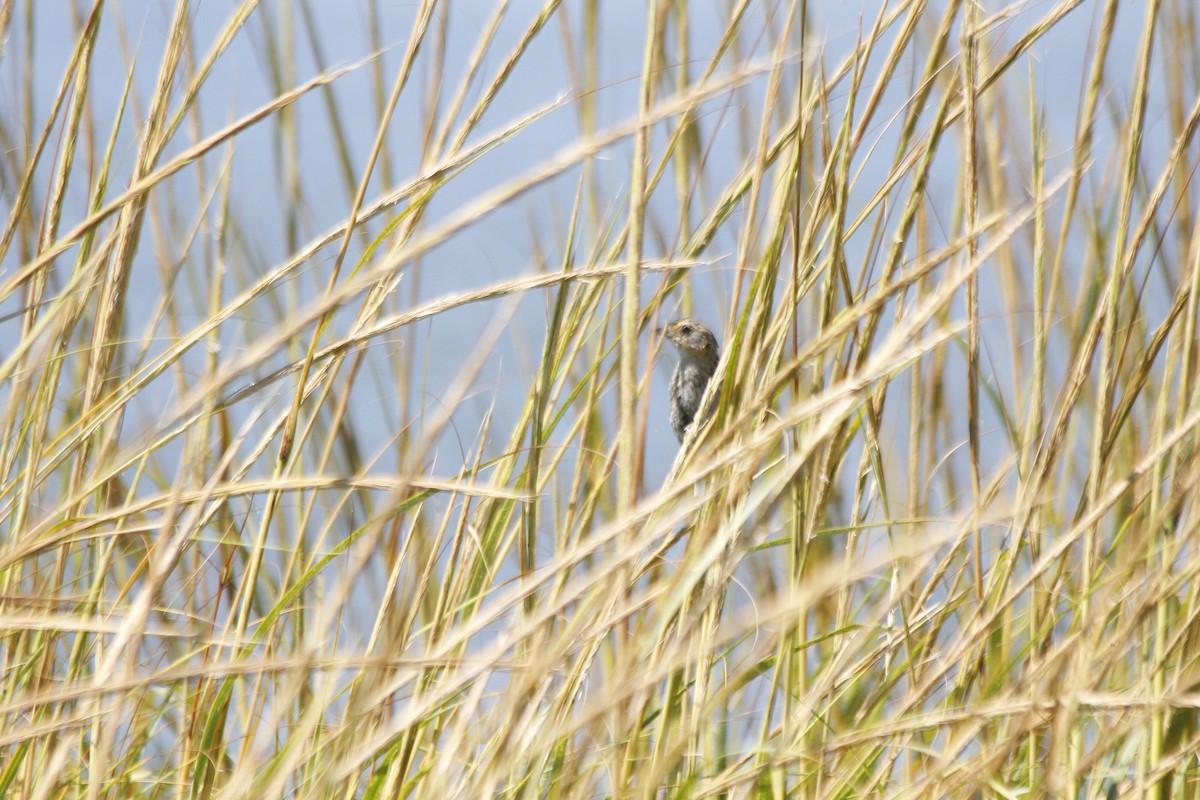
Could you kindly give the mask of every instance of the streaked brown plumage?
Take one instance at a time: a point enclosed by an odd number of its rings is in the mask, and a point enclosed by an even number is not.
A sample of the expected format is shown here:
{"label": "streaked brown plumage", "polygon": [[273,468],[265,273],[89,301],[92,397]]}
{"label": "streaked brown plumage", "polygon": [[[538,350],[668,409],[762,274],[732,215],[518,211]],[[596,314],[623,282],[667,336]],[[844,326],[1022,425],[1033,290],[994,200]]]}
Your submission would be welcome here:
{"label": "streaked brown plumage", "polygon": [[706,326],[694,320],[685,318],[671,323],[660,331],[675,345],[679,353],[680,359],[670,380],[670,423],[681,444],[689,427],[696,417],[706,388],[716,369],[719,359],[719,348],[716,338]]}

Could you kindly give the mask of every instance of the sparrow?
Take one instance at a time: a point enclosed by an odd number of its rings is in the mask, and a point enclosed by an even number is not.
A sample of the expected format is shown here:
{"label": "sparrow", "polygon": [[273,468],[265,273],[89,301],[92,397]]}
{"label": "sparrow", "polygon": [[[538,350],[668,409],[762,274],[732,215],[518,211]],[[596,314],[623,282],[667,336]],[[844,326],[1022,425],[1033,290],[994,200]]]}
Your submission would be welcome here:
{"label": "sparrow", "polygon": [[687,431],[695,419],[707,386],[715,372],[719,359],[719,347],[715,336],[706,326],[691,319],[685,318],[672,322],[659,331],[676,346],[680,357],[670,380],[669,388],[670,408],[670,423],[679,441],[683,442]]}

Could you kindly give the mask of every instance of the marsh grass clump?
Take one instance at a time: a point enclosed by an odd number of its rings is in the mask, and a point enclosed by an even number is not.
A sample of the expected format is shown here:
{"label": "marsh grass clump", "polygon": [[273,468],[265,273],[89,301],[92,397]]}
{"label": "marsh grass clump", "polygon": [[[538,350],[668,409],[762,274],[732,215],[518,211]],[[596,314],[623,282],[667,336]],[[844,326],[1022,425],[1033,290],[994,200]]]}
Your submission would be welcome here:
{"label": "marsh grass clump", "polygon": [[[0,795],[7,797],[547,797],[1185,797],[1195,794],[1198,554],[1194,502],[1200,227],[1196,227],[1200,56],[1191,0],[1130,4],[1091,0],[1020,6],[892,1],[850,9],[767,3],[507,3],[315,4],[229,4],[0,4],[0,184],[5,201],[0,253]],[[674,392],[657,325],[702,318],[722,335],[686,393]],[[700,447],[677,447],[696,415],[709,382],[712,412]]]}

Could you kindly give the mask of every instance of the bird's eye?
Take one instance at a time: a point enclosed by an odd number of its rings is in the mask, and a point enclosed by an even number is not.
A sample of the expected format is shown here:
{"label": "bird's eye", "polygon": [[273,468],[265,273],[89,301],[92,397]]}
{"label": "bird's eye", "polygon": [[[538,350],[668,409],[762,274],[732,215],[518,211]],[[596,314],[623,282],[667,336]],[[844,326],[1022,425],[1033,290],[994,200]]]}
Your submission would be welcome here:
{"label": "bird's eye", "polygon": [[683,325],[680,330],[685,335],[691,335],[693,331],[692,327],[689,325]]}

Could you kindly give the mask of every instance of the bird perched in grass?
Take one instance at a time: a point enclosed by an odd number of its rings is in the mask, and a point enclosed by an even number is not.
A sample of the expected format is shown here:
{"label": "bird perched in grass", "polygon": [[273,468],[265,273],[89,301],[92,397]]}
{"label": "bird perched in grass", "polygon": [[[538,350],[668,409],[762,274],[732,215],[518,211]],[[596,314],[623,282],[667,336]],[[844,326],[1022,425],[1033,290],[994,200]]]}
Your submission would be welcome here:
{"label": "bird perched in grass", "polygon": [[719,347],[715,336],[706,326],[691,319],[684,318],[671,323],[659,331],[677,347],[680,358],[671,378],[669,387],[670,399],[670,423],[679,441],[683,442],[686,432],[698,413],[705,390],[716,369],[719,359]]}

